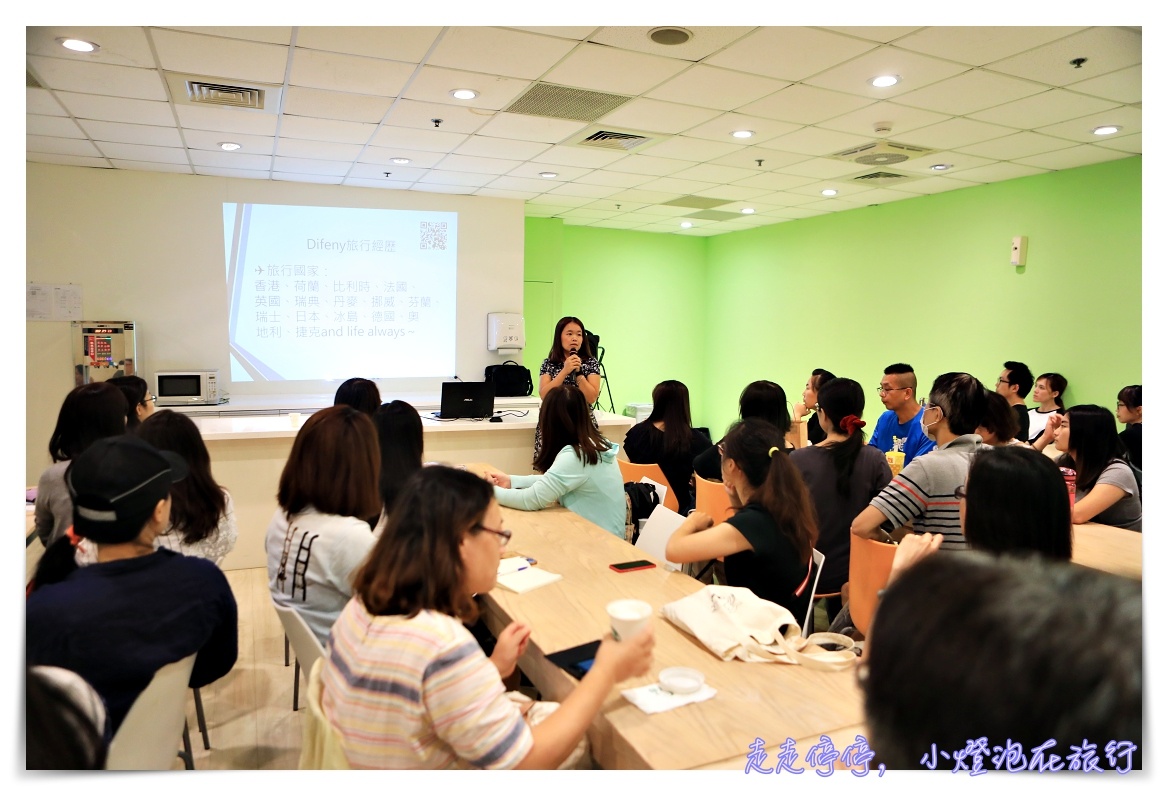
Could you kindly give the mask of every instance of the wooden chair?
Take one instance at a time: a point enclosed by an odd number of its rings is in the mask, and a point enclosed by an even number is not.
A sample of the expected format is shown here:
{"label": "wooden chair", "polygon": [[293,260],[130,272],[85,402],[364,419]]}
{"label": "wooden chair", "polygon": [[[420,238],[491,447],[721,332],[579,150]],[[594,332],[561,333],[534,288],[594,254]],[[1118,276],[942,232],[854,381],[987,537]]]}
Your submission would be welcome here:
{"label": "wooden chair", "polygon": [[170,770],[176,753],[177,742],[181,737],[185,751],[177,755],[183,758],[187,769],[193,769],[189,736],[186,726],[186,694],[196,655],[192,654],[186,658],[162,667],[154,675],[151,681],[134,702],[111,742],[106,765],[108,770]]}
{"label": "wooden chair", "polygon": [[707,480],[695,474],[695,509],[709,515],[715,524],[720,524],[735,513],[730,501],[729,495],[722,482]]}
{"label": "wooden chair", "polygon": [[324,656],[325,651],[314,633],[296,610],[272,602],[296,656],[293,702],[294,711],[299,710],[300,674],[302,669],[306,676],[316,661]]}
{"label": "wooden chair", "polygon": [[663,505],[676,513],[679,509],[679,502],[663,472],[658,464],[635,464],[618,458],[617,460],[624,482],[640,482],[642,478],[646,477],[668,488]]}
{"label": "wooden chair", "polygon": [[866,637],[874,613],[878,603],[878,592],[886,586],[896,549],[895,545],[852,535],[851,540],[849,573],[850,595],[848,604],[852,620],[857,629]]}

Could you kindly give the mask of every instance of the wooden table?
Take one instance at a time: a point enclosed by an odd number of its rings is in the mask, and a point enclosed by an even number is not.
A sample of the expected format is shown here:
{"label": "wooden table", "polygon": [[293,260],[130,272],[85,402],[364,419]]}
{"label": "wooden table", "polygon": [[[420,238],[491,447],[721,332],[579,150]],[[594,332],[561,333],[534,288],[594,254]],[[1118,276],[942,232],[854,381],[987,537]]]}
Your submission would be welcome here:
{"label": "wooden table", "polygon": [[[853,672],[815,672],[793,664],[722,662],[696,640],[658,616],[655,620],[656,645],[650,674],[615,687],[589,732],[594,757],[606,769],[686,769],[744,760],[752,742],[761,737],[771,757],[787,738],[813,738],[858,726],[862,720],[861,698]],[[545,655],[600,638],[609,629],[604,606],[616,598],[639,598],[657,608],[703,588],[702,584],[679,572],[666,572],[657,559],[657,568],[621,574],[608,569],[608,564],[650,557],[562,507],[529,513],[503,508],[504,526],[515,533],[508,551],[535,558],[539,565],[564,576],[560,581],[521,595],[496,588],[486,595],[486,623],[496,635],[512,619],[532,626],[531,642],[519,665],[547,700],[563,700],[575,686],[575,679],[546,660]],[[655,682],[662,668],[685,665],[702,671],[717,694],[712,700],[649,716],[622,697],[619,691]]]}
{"label": "wooden table", "polygon": [[1073,547],[1072,562],[1082,565],[1142,581],[1142,533],[1093,522],[1073,525]]}

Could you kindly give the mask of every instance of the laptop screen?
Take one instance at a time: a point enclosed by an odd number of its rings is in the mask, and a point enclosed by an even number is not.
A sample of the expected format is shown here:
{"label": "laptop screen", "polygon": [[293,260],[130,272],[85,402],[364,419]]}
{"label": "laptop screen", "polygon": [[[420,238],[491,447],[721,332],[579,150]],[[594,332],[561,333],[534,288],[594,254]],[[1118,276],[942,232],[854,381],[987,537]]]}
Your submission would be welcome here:
{"label": "laptop screen", "polygon": [[466,418],[481,419],[494,416],[494,384],[490,382],[457,382],[442,382],[441,409],[438,416],[442,419],[451,419]]}

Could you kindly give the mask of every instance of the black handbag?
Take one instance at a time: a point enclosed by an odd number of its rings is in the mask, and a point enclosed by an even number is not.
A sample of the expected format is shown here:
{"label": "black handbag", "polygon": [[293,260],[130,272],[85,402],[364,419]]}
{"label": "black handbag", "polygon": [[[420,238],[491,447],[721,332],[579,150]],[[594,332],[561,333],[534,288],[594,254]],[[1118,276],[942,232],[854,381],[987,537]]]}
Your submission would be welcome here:
{"label": "black handbag", "polygon": [[529,369],[512,360],[508,360],[502,364],[486,366],[485,371],[485,381],[495,384],[495,397],[530,396],[533,391],[533,384],[531,374]]}

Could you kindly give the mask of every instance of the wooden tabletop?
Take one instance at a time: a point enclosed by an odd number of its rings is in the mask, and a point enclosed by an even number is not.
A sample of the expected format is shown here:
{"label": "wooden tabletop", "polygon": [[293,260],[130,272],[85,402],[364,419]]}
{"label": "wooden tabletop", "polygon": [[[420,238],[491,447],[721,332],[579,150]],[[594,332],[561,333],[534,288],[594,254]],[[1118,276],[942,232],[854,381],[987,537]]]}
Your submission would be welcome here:
{"label": "wooden tabletop", "polygon": [[[777,749],[789,738],[808,738],[852,728],[862,723],[862,702],[853,671],[826,673],[780,663],[723,662],[693,638],[656,615],[654,664],[648,675],[615,687],[589,733],[594,757],[606,769],[690,769],[746,757],[754,740],[762,739],[767,749]],[[604,606],[616,598],[643,598],[656,608],[701,589],[703,584],[679,572],[666,572],[658,559],[656,568],[620,574],[608,569],[609,564],[651,557],[562,507],[529,513],[503,508],[504,526],[515,533],[507,551],[536,559],[539,566],[562,575],[562,580],[521,595],[496,588],[486,596],[486,622],[496,634],[512,619],[532,626],[531,642],[520,664],[546,700],[562,700],[575,687],[575,679],[545,660],[545,655],[597,639],[609,630]],[[683,665],[701,670],[718,695],[707,701],[650,716],[622,697],[619,691],[655,682],[662,668]]]}
{"label": "wooden tabletop", "polygon": [[1073,525],[1073,547],[1072,562],[1142,581],[1142,533],[1097,523],[1086,523]]}

